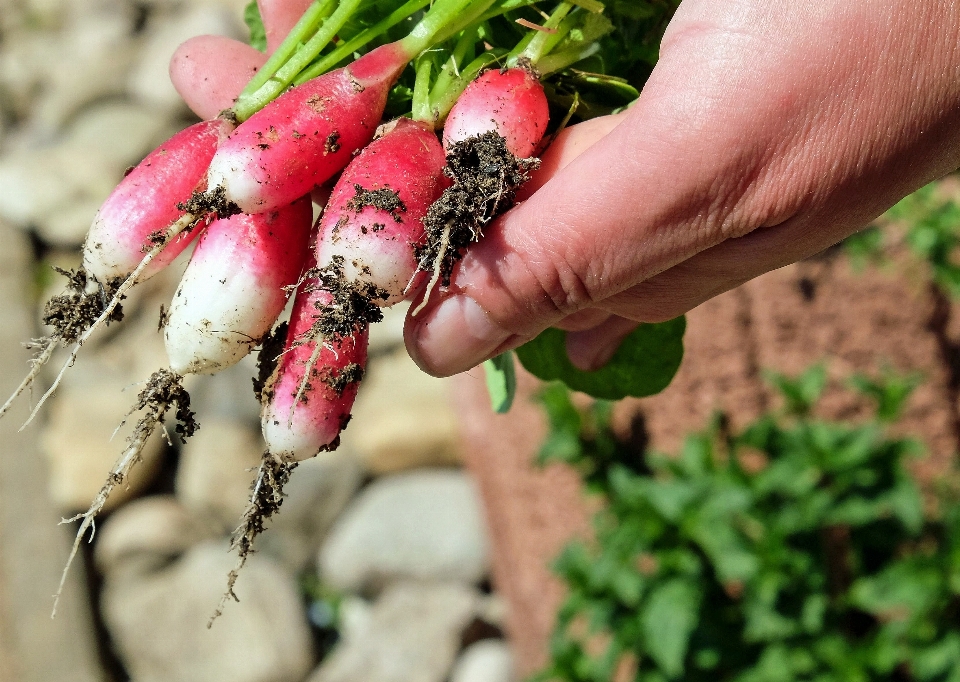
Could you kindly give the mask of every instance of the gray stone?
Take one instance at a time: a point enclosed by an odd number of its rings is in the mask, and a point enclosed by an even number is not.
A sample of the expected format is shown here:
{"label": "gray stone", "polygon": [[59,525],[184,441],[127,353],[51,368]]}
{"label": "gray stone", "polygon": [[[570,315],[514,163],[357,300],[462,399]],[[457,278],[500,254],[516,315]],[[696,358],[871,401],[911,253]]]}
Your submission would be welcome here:
{"label": "gray stone", "polygon": [[191,514],[173,496],[151,496],[134,501],[122,507],[106,521],[96,537],[95,556],[97,566],[103,574],[115,574],[119,571],[130,570],[143,571],[164,566],[171,559],[183,554],[193,545],[211,536],[210,529],[204,528],[200,520]]}
{"label": "gray stone", "polygon": [[488,546],[474,483],[461,472],[453,470],[435,470],[403,474],[379,479],[363,490],[338,520],[320,551],[321,575],[332,587],[348,591],[373,590],[400,578],[458,581],[475,584],[487,574],[489,562]]}
{"label": "gray stone", "polygon": [[338,517],[361,485],[364,474],[355,457],[341,449],[332,453],[322,453],[315,458],[299,463],[286,487],[286,497],[280,510],[269,522],[268,530],[258,538],[258,548],[278,558],[292,570],[298,573],[307,567],[316,555],[321,543]]}
{"label": "gray stone", "polygon": [[447,677],[460,645],[462,631],[474,617],[478,593],[472,589],[458,584],[433,584],[401,583],[388,588],[370,610],[367,617],[356,619],[355,627],[345,629],[341,642],[307,682],[443,682]]}
{"label": "gray stone", "polygon": [[258,432],[243,423],[226,418],[203,418],[200,430],[185,445],[182,451],[176,478],[176,494],[184,505],[199,514],[209,515],[221,529],[228,532],[237,526],[249,500],[251,484],[255,476],[255,469],[261,461],[263,446]]}
{"label": "gray stone", "polygon": [[401,302],[391,307],[383,310],[383,321],[370,326],[369,341],[369,354],[373,356],[396,352],[403,344],[403,332],[405,319],[410,306],[409,302]]}
{"label": "gray stone", "polygon": [[449,380],[434,378],[422,372],[402,348],[392,354],[372,360],[358,395],[350,427],[344,432],[343,441],[359,454],[366,468],[373,473],[380,474],[421,467],[454,465],[460,463],[458,421],[449,400]]}
{"label": "gray stone", "polygon": [[466,649],[458,659],[450,677],[450,682],[512,682],[516,679],[513,667],[513,657],[507,644],[502,640],[491,639],[477,642]]}
{"label": "gray stone", "polygon": [[224,543],[206,542],[189,549],[183,556],[161,571],[139,575],[124,574],[120,579],[107,578],[102,598],[103,617],[120,657],[136,682],[223,682],[300,682],[314,662],[310,634],[294,578],[269,557],[251,556],[235,587],[240,601],[227,603],[222,616],[207,630],[207,624],[225,587],[226,575],[236,562]]}
{"label": "gray stone", "polygon": [[223,35],[236,38],[242,38],[238,17],[225,8],[214,5],[196,5],[152,23],[148,37],[138,56],[129,76],[128,91],[142,103],[175,113],[185,108],[183,101],[172,85],[168,73],[170,60],[178,46],[190,38],[200,35]]}

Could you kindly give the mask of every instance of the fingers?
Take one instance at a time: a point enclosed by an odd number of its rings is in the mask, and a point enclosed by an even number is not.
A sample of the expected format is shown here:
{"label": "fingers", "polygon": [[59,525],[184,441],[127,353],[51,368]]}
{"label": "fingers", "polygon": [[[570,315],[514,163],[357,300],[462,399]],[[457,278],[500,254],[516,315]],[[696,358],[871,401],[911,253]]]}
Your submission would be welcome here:
{"label": "fingers", "polygon": [[566,346],[568,357],[574,366],[584,371],[593,371],[599,369],[609,361],[616,351],[625,337],[631,333],[638,325],[635,321],[611,315],[605,322],[593,328],[581,331],[568,332],[566,339]]}
{"label": "fingers", "polygon": [[229,108],[251,78],[267,59],[266,55],[243,43],[221,36],[198,36],[182,44],[175,53],[170,63],[170,76],[174,86],[193,112],[205,120],[214,118],[222,111]]}

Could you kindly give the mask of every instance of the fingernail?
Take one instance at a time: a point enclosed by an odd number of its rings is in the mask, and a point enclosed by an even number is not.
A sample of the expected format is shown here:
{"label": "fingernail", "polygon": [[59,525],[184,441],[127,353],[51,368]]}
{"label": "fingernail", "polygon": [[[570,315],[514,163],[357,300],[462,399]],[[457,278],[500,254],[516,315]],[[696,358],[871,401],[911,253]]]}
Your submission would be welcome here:
{"label": "fingernail", "polygon": [[567,336],[567,354],[572,364],[578,369],[585,371],[596,371],[608,363],[619,347],[622,340],[620,337],[597,339],[595,334],[570,332]]}
{"label": "fingernail", "polygon": [[477,302],[465,295],[456,295],[443,301],[433,310],[427,313],[414,329],[412,353],[414,359],[421,368],[432,374],[445,376],[468,370],[480,363],[507,341],[513,335],[495,324]]}

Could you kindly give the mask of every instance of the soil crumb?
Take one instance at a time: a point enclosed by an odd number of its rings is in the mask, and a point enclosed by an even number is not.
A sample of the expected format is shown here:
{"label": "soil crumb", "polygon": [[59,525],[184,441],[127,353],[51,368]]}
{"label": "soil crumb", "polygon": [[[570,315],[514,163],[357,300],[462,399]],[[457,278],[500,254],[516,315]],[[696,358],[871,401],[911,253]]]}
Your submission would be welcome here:
{"label": "soil crumb", "polygon": [[361,381],[364,375],[364,369],[360,364],[354,363],[350,363],[337,373],[331,373],[323,381],[341,397],[346,388]]}
{"label": "soil crumb", "polygon": [[426,244],[416,250],[420,270],[438,272],[443,285],[448,287],[453,268],[468,246],[482,237],[483,228],[494,218],[513,206],[517,189],[529,179],[531,171],[540,166],[537,158],[521,159],[514,156],[507,148],[505,138],[493,131],[454,144],[448,153],[446,173],[454,182],[430,208],[424,220],[427,237]]}
{"label": "soil crumb", "polygon": [[402,222],[401,212],[406,212],[407,208],[396,191],[386,187],[374,190],[368,190],[355,183],[354,188],[356,193],[354,198],[347,203],[346,208],[358,213],[366,206],[372,206],[389,213],[398,224]]}
{"label": "soil crumb", "polygon": [[270,399],[268,383],[275,370],[284,347],[289,329],[289,322],[282,322],[273,330],[266,335],[262,340],[257,362],[257,376],[252,379],[254,393],[259,403],[263,403],[265,399]]}
{"label": "soil crumb", "polygon": [[[119,282],[111,282],[103,286],[88,275],[82,267],[76,270],[65,270],[54,266],[55,271],[67,278],[68,282],[65,293],[53,297],[46,303],[42,315],[43,324],[53,327],[52,337],[65,346],[74,343],[99,317],[103,313]],[[107,322],[120,322],[123,318],[122,307],[118,305],[108,318]]]}
{"label": "soil crumb", "polygon": [[304,342],[322,337],[331,342],[350,336],[359,331],[367,325],[381,321],[384,315],[377,301],[386,301],[389,297],[386,292],[372,284],[362,281],[350,281],[343,275],[344,260],[342,256],[334,256],[329,266],[313,270],[308,276],[315,278],[318,282],[317,286],[331,293],[332,301],[320,309],[320,313]]}
{"label": "soil crumb", "polygon": [[242,213],[238,205],[226,198],[226,191],[224,187],[218,186],[205,192],[195,191],[187,201],[176,205],[179,210],[192,214],[198,218],[215,213],[220,220]]}

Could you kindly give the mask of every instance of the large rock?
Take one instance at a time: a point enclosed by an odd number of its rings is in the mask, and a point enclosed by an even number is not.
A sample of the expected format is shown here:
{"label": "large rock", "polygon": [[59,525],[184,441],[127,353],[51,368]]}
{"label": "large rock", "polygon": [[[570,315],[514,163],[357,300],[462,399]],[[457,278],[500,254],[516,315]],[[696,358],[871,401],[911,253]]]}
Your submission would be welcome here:
{"label": "large rock", "polygon": [[442,466],[460,463],[456,416],[450,404],[448,380],[434,378],[422,372],[402,349],[391,354],[371,361],[356,402],[350,427],[344,432],[344,442],[358,452],[369,471],[379,474],[427,466]]}
{"label": "large rock", "polygon": [[221,418],[203,419],[202,426],[183,448],[176,476],[176,494],[185,506],[199,513],[208,515],[218,523],[222,530],[231,530],[237,526],[250,498],[250,487],[262,458],[263,446],[258,433],[244,423]]}
{"label": "large rock", "polygon": [[164,110],[175,112],[185,108],[183,101],[172,85],[168,73],[170,59],[179,45],[190,38],[200,35],[222,35],[240,39],[242,35],[238,17],[224,7],[200,4],[150,23],[148,36],[129,75],[128,91],[144,104]]}
{"label": "large rock", "polygon": [[472,481],[460,471],[435,470],[397,475],[377,480],[362,492],[340,518],[321,549],[320,566],[323,579],[337,589],[352,591],[378,588],[395,579],[448,580],[475,584],[487,574],[489,561],[487,541],[476,492]]}
{"label": "large rock", "polygon": [[332,453],[325,453],[299,464],[286,487],[286,495],[281,509],[269,522],[267,531],[258,538],[258,549],[279,559],[297,574],[308,567],[334,523],[362,483],[365,474],[355,457],[342,449]]}
{"label": "large rock", "polygon": [[457,661],[450,678],[450,682],[512,682],[516,679],[513,672],[513,657],[507,644],[503,640],[495,639],[490,639],[477,642],[466,649]]}
{"label": "large rock", "polygon": [[461,634],[474,615],[479,594],[473,589],[458,584],[432,584],[400,583],[386,590],[365,617],[349,619],[353,626],[345,628],[338,646],[307,682],[442,682],[446,680],[459,648]]}
{"label": "large rock", "polygon": [[125,572],[117,578],[108,573],[102,598],[104,620],[118,653],[134,680],[141,682],[300,682],[312,666],[313,656],[310,634],[294,578],[271,559],[257,555],[250,557],[236,585],[239,603],[227,602],[222,616],[207,630],[208,622],[224,590],[227,573],[236,562],[224,543],[209,542],[196,545],[162,571],[137,575]]}

